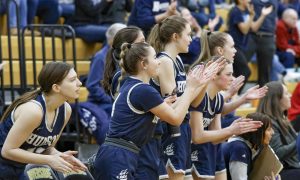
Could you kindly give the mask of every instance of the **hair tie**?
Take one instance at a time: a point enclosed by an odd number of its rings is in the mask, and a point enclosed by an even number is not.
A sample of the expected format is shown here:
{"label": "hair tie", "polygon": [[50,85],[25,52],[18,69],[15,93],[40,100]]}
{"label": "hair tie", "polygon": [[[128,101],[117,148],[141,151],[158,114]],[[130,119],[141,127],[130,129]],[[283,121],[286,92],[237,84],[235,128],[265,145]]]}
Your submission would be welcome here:
{"label": "hair tie", "polygon": [[128,42],[127,47],[129,50],[132,46],[132,44],[130,43],[129,44]]}

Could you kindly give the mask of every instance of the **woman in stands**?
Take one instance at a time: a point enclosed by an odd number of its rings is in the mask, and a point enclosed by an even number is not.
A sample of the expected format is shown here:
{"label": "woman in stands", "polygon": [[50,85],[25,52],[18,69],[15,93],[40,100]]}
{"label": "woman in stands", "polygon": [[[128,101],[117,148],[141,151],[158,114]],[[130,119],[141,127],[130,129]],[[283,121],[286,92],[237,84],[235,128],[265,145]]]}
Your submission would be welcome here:
{"label": "woman in stands", "polygon": [[[192,103],[191,114],[192,140],[192,162],[193,166],[192,173],[194,179],[203,179],[207,178],[226,179],[226,171],[222,151],[219,143],[225,140],[234,134],[241,134],[250,131],[254,131],[259,125],[257,122],[246,119],[242,119],[235,121],[232,125],[225,129],[221,129],[221,114],[226,114],[233,111],[246,101],[263,97],[266,92],[266,88],[265,87],[258,89],[258,86],[251,88],[238,99],[230,103],[223,103],[238,91],[238,87],[235,91],[231,91],[223,96],[220,91],[228,90],[232,84],[233,80],[233,69],[232,65],[234,56],[236,51],[234,47],[234,42],[232,38],[229,34],[221,32],[212,32],[204,30],[201,35],[201,40],[202,50],[200,56],[194,65],[197,65],[202,63],[213,56],[223,56],[227,59],[227,63],[224,69],[218,73],[208,85],[206,93],[203,101],[195,106]],[[241,125],[246,129],[238,129]]]}
{"label": "woman in stands", "polygon": [[[229,138],[228,142],[223,144],[222,147],[227,170],[227,179],[230,180],[232,179],[237,180],[241,180],[248,179],[249,174],[254,166],[252,161],[254,156],[257,155],[257,151],[261,149],[263,145],[268,145],[274,132],[272,128],[271,120],[269,116],[261,113],[252,113],[247,115],[247,117],[255,121],[260,121],[263,125],[256,131],[250,132]],[[267,175],[271,177],[271,174]]]}
{"label": "woman in stands", "polygon": [[0,130],[0,148],[1,152],[0,161],[0,179],[21,179],[24,175],[25,164],[47,165],[54,170],[65,173],[80,170],[84,171],[88,169],[72,155],[78,153],[74,151],[60,152],[54,147],[69,119],[71,114],[71,110],[70,105],[65,101],[73,100],[79,97],[79,90],[81,83],[78,79],[76,73],[71,65],[60,62],[53,62],[45,65],[42,69],[38,77],[39,89],[26,93],[12,103],[5,112],[1,119]]}
{"label": "woman in stands", "polygon": [[286,115],[286,111],[291,107],[291,96],[286,87],[283,83],[273,81],[266,84],[268,88],[268,92],[265,97],[261,99],[258,107],[257,112],[263,113],[269,116],[272,120],[272,127],[274,130],[274,134],[270,142],[270,146],[271,146],[282,163],[284,167],[280,174],[282,180],[299,179],[300,175],[300,166],[299,161],[297,155],[297,149],[296,144],[297,134],[288,120]]}
{"label": "woman in stands", "polygon": [[203,65],[192,71],[187,77],[186,90],[183,94],[183,98],[178,99],[177,106],[172,107],[167,104],[156,90],[148,84],[151,78],[156,77],[160,71],[159,66],[160,62],[156,60],[156,54],[154,49],[149,45],[145,43],[123,43],[122,48],[120,65],[122,77],[126,74],[129,76],[121,87],[120,92],[115,101],[113,107],[112,118],[109,131],[104,145],[99,148],[95,163],[95,179],[134,179],[134,175],[136,170],[140,148],[149,141],[153,133],[157,120],[156,116],[174,125],[178,125],[182,122],[192,100],[195,98],[194,91],[208,81],[215,71],[203,75]]}

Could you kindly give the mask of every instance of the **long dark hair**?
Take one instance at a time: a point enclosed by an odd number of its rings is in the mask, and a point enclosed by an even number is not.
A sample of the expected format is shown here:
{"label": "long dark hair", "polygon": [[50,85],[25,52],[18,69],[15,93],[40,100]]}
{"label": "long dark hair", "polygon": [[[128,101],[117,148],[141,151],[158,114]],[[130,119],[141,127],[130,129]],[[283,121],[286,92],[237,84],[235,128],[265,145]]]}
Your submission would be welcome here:
{"label": "long dark hair", "polygon": [[257,111],[268,115],[273,119],[271,120],[277,121],[284,133],[286,134],[291,126],[285,115],[283,109],[282,111],[280,101],[283,96],[284,91],[282,83],[275,81],[266,84],[267,88],[268,86],[268,91],[265,96],[260,101],[258,106]]}
{"label": "long dark hair", "polygon": [[13,102],[7,109],[4,113],[1,119],[1,122],[6,119],[8,115],[12,112],[12,110],[20,105],[25,103],[31,100],[36,98],[39,94],[43,93],[47,94],[51,93],[53,84],[60,84],[67,75],[69,72],[73,67],[72,65],[62,62],[50,62],[43,66],[38,76],[38,83],[40,87],[39,89],[25,93]]}
{"label": "long dark hair", "polygon": [[252,147],[252,148],[257,149],[263,145],[263,142],[265,137],[265,133],[268,128],[272,126],[271,122],[271,118],[269,116],[262,113],[255,112],[255,113],[248,114],[246,117],[247,118],[253,119],[253,121],[260,121],[264,124],[256,131],[246,133],[239,136],[246,140],[247,140],[251,143]]}
{"label": "long dark hair", "polygon": [[115,72],[117,69],[119,61],[120,61],[121,45],[126,42],[128,43],[132,43],[136,40],[138,36],[142,31],[140,28],[134,26],[130,26],[120,30],[115,36],[113,40],[112,46],[108,52],[106,58],[104,73],[104,76],[102,82],[101,82],[104,89],[107,94],[110,94],[111,86],[111,82]]}

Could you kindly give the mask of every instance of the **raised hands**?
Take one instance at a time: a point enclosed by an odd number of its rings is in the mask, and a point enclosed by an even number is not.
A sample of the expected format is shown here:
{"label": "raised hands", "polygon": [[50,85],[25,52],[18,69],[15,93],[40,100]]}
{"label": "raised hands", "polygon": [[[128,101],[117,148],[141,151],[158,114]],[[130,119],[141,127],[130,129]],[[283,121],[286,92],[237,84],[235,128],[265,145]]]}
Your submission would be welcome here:
{"label": "raised hands", "polygon": [[235,95],[243,85],[244,83],[245,77],[242,75],[234,79],[229,89],[225,92],[226,94],[226,98],[228,99]]}
{"label": "raised hands", "polygon": [[167,12],[168,16],[175,15],[179,15],[179,13],[176,8],[177,8],[177,1],[175,0],[171,0],[171,2],[167,10]]}
{"label": "raised hands", "polygon": [[263,7],[261,13],[261,15],[266,16],[270,14],[273,10],[273,6],[272,5],[268,7]]}
{"label": "raised hands", "polygon": [[243,134],[248,132],[252,132],[255,131],[262,126],[262,122],[260,121],[253,121],[252,119],[246,118],[240,118],[236,120],[230,125],[231,130],[233,135],[238,135]]}
{"label": "raised hands", "polygon": [[253,87],[248,89],[243,96],[245,96],[246,100],[249,101],[247,100],[252,100],[259,99],[265,96],[268,90],[268,87],[266,86],[262,86],[264,87],[259,88],[259,85],[257,85]]}

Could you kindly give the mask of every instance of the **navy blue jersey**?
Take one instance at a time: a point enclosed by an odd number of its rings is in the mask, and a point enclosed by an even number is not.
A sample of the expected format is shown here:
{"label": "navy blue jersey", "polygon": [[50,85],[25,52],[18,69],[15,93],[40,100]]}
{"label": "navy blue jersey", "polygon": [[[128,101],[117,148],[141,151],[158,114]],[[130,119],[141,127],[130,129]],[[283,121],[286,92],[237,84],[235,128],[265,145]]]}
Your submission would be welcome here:
{"label": "navy blue jersey", "polygon": [[[41,107],[43,111],[43,115],[41,123],[31,134],[27,139],[20,147],[22,149],[30,152],[42,154],[47,148],[53,144],[58,137],[59,139],[59,135],[64,125],[64,124],[66,117],[66,112],[65,104],[56,109],[56,111],[55,118],[53,123],[53,127],[50,127],[47,125],[46,110],[45,100],[43,95],[38,95],[36,99],[31,101],[37,104]],[[15,109],[13,110],[9,116],[0,124],[0,149],[2,149],[3,145],[8,133],[13,125],[15,120],[13,119]]]}
{"label": "navy blue jersey", "polygon": [[128,77],[120,89],[120,92],[115,101],[113,105],[112,115],[108,137],[117,138],[121,138],[134,143],[139,147],[140,147],[149,141],[153,134],[153,132],[157,122],[157,119],[153,113],[149,112],[150,109],[159,105],[164,102],[163,100],[158,92],[152,87],[148,84],[146,84],[139,80],[131,77]]}
{"label": "navy blue jersey", "polygon": [[[161,52],[157,54],[158,59],[159,58],[163,56],[170,58],[172,60],[174,69],[174,76],[176,84],[177,93],[177,97],[180,97],[184,92],[186,85],[186,75],[183,62],[179,56],[178,55],[174,61],[166,52]],[[150,83],[158,92],[161,92],[159,82],[158,82],[151,78]],[[189,115],[188,113],[185,117],[185,120],[189,120]]]}
{"label": "navy blue jersey", "polygon": [[[198,177],[206,178],[209,177],[214,178],[215,174],[224,170],[225,168],[223,163],[223,159],[217,158],[223,156],[222,151],[218,151],[219,145],[215,145],[210,142],[206,143],[200,144],[191,144],[192,154],[192,159],[193,169]],[[224,102],[223,96],[219,92],[212,100],[209,96],[207,91],[202,101],[196,108],[190,107],[190,111],[197,111],[203,113],[203,124],[204,130],[208,130],[208,127],[214,119],[215,115],[220,114],[222,110]]]}
{"label": "navy blue jersey", "polygon": [[249,175],[250,172],[252,167],[252,153],[251,149],[247,143],[246,141],[241,138],[233,138],[228,142],[223,144],[222,147],[225,161],[227,172],[227,179],[230,180],[232,179],[230,174],[229,167],[229,163],[235,161],[241,162],[247,164],[247,174]]}
{"label": "navy blue jersey", "polygon": [[195,111],[202,112],[203,114],[203,126],[206,131],[208,128],[208,127],[213,120],[216,114],[220,114],[222,111],[224,103],[224,99],[221,93],[217,93],[213,100],[211,99],[208,94],[207,91],[201,103],[196,108],[190,107],[190,111]]}

